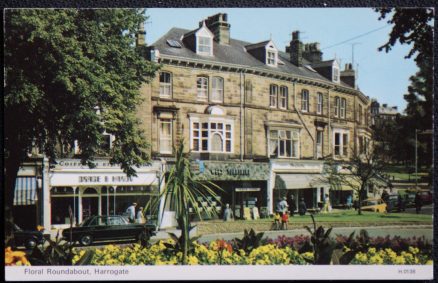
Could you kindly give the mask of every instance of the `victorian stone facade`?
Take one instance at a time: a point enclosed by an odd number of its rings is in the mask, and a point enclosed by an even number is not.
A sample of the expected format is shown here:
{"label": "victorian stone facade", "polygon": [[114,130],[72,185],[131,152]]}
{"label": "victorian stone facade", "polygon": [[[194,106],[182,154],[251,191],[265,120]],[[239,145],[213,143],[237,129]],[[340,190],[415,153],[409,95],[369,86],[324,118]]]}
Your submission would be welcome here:
{"label": "victorian stone facade", "polygon": [[[304,196],[309,207],[316,207],[330,188],[325,184],[316,184],[308,181],[322,172],[323,159],[329,157],[346,161],[353,153],[362,151],[371,139],[369,124],[369,98],[356,88],[354,71],[348,63],[342,72],[336,60],[322,61],[322,54],[317,43],[304,44],[300,41],[299,32],[293,32],[293,38],[285,52],[280,51],[272,40],[253,44],[230,38],[230,25],[225,14],[217,14],[200,23],[198,28],[192,31],[174,28],[149,47],[149,59],[159,63],[163,66],[153,81],[141,88],[143,103],[137,108],[144,132],[151,142],[151,157],[172,163],[173,146],[183,140],[201,175],[206,174],[223,188],[221,203],[230,203],[238,216],[245,217],[244,211],[246,207],[258,207],[259,212],[273,213],[277,197],[293,194],[295,201]],[[280,178],[283,182],[282,190],[277,184]]]}

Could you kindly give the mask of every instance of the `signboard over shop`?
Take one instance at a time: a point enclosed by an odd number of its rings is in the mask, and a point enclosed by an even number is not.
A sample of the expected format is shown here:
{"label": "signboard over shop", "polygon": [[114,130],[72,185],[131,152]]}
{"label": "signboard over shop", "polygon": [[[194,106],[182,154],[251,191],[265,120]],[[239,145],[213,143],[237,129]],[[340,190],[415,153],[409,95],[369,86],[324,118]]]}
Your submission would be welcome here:
{"label": "signboard over shop", "polygon": [[224,162],[202,161],[193,162],[192,168],[199,179],[208,180],[228,180],[232,181],[245,180],[267,180],[269,177],[269,165],[266,163],[246,163]]}
{"label": "signboard over shop", "polygon": [[[89,165],[84,165],[82,164],[80,159],[59,159],[61,160],[57,160],[57,162],[55,165],[55,169],[91,169],[87,166]],[[92,169],[120,169],[120,165],[118,164],[111,164],[109,160],[110,159],[98,159],[93,162],[96,166]],[[150,164],[145,163],[141,167],[151,168],[152,167],[156,167],[152,165],[154,164]]]}
{"label": "signboard over shop", "polygon": [[155,184],[159,183],[155,173],[137,173],[137,177],[128,177],[122,173],[104,173],[96,172],[86,173],[64,172],[54,172],[50,174],[50,185],[53,186],[124,186],[128,185],[133,186],[138,185],[142,185],[146,186]]}

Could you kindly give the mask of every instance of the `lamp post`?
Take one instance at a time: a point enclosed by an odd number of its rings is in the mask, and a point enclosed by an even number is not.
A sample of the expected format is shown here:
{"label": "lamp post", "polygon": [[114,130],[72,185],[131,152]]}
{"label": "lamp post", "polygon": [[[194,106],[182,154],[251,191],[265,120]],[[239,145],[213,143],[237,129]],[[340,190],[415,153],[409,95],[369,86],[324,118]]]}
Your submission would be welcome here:
{"label": "lamp post", "polygon": [[418,152],[417,139],[417,135],[418,129],[415,129],[415,170],[416,190],[418,186],[418,155],[417,150]]}

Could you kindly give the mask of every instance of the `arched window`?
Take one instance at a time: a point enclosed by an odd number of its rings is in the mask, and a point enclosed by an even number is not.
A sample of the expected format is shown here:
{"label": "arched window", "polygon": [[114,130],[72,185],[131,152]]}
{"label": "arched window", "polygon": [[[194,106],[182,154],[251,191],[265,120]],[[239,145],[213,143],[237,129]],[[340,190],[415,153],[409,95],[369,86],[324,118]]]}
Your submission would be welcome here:
{"label": "arched window", "polygon": [[212,136],[211,143],[212,147],[212,151],[215,152],[222,152],[223,150],[223,140],[220,134],[216,133],[215,132]]}

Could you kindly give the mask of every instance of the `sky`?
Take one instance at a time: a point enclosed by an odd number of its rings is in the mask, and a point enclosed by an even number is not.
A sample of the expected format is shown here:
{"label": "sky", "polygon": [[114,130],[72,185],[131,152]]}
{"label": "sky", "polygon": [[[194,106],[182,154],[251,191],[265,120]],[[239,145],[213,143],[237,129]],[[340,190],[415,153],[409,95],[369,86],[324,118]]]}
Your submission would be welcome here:
{"label": "sky", "polygon": [[379,14],[368,8],[146,8],[146,14],[149,18],[146,23],[146,43],[151,45],[173,27],[177,27],[192,30],[198,27],[199,21],[218,13],[227,13],[230,26],[230,34],[232,38],[254,43],[260,42],[271,38],[278,49],[284,51],[291,39],[292,31],[300,30],[300,38],[303,43],[319,42],[323,56],[323,60],[338,59],[343,70],[346,63],[352,63],[352,52],[354,47],[354,68],[358,71],[357,85],[362,92],[371,98],[376,98],[380,103],[398,107],[400,113],[406,108],[406,102],[403,98],[409,84],[409,77],[417,72],[417,68],[413,59],[404,59],[410,50],[410,46],[397,44],[389,53],[383,51],[379,52],[377,48],[387,42],[392,27],[384,20],[378,21]]}

